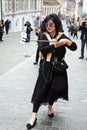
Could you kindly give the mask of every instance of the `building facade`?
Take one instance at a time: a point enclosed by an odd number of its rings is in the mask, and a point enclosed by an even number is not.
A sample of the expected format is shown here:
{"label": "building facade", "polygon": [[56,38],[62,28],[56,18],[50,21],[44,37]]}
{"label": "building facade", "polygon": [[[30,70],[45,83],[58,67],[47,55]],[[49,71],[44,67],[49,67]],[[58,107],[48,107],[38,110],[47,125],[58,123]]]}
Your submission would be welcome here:
{"label": "building facade", "polygon": [[75,15],[78,20],[80,21],[87,17],[87,5],[86,7],[87,3],[87,0],[76,0],[76,11]]}
{"label": "building facade", "polygon": [[87,6],[87,0],[66,0],[67,5],[66,8],[66,16],[67,16],[72,19],[72,22],[78,22],[78,23],[83,20],[83,17],[84,19],[87,15],[87,9],[86,4]]}
{"label": "building facade", "polygon": [[42,14],[41,10],[42,6],[42,0],[1,0],[2,2],[2,18],[5,22],[6,19],[9,19],[11,22],[10,32],[16,32],[24,30],[24,25],[26,21],[27,20],[31,22],[32,27],[36,26],[34,24],[34,22],[37,18],[38,16],[38,22],[40,22],[41,12]]}
{"label": "building facade", "polygon": [[86,13],[87,15],[87,0],[84,0],[83,5],[83,13]]}
{"label": "building facade", "polygon": [[87,6],[87,0],[52,0],[54,1],[50,0],[0,0],[0,19],[3,19],[5,21],[7,19],[9,19],[11,22],[10,32],[16,32],[21,31],[25,29],[24,25],[27,19],[28,20],[31,22],[32,28],[40,26],[40,22],[44,19],[45,16],[51,13],[61,14],[65,17],[70,17],[77,20],[82,18],[82,16],[84,13],[87,14],[87,9],[86,4]]}
{"label": "building facade", "polygon": [[60,4],[58,0],[53,0],[55,1],[49,0],[43,0],[42,7],[42,15],[45,16],[51,13],[55,13],[58,14],[59,12],[59,10]]}

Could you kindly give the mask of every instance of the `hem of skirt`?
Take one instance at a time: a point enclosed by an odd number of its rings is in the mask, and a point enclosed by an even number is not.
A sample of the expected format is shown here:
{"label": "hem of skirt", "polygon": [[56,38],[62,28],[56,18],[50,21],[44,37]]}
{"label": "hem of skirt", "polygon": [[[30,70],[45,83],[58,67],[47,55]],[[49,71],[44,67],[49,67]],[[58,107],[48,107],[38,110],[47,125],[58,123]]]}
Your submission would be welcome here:
{"label": "hem of skirt", "polygon": [[[56,102],[60,99],[64,100],[69,101],[69,98],[59,97],[61,98],[59,98],[53,102]],[[40,106],[43,105],[48,105],[49,103],[49,101],[45,101],[47,102],[42,102],[41,101]],[[31,101],[32,104],[34,104],[34,101]]]}

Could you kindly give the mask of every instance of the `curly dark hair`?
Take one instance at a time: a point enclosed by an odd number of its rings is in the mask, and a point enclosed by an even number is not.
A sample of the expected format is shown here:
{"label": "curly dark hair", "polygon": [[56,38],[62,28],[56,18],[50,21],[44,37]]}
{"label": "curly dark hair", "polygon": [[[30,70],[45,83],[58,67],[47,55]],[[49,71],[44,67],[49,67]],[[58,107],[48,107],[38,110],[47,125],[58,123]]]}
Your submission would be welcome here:
{"label": "curly dark hair", "polygon": [[43,21],[42,23],[44,27],[44,31],[47,31],[46,26],[45,26],[48,21],[48,20],[52,20],[55,25],[56,29],[56,34],[57,34],[61,31],[63,31],[62,24],[62,23],[59,17],[57,17],[59,16],[53,13],[48,15],[47,15]]}

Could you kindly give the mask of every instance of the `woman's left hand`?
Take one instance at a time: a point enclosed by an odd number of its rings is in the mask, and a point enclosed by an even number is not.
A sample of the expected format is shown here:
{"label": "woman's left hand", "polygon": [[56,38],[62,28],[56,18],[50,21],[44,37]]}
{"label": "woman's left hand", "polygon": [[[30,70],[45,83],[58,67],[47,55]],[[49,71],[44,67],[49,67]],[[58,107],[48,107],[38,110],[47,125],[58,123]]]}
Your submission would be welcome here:
{"label": "woman's left hand", "polygon": [[55,48],[59,47],[66,44],[69,46],[71,46],[72,42],[70,40],[66,39],[61,39],[60,41],[56,42],[55,42],[54,46],[55,44]]}

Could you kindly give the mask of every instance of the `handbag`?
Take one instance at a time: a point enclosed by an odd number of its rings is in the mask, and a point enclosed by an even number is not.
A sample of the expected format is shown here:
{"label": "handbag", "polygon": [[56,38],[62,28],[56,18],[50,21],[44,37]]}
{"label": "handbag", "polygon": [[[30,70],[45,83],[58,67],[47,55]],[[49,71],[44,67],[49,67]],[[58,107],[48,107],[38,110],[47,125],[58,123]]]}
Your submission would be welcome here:
{"label": "handbag", "polygon": [[53,62],[53,72],[56,74],[60,74],[66,71],[67,68],[68,70],[68,66],[66,62],[64,61],[66,60],[60,60],[62,61]]}

